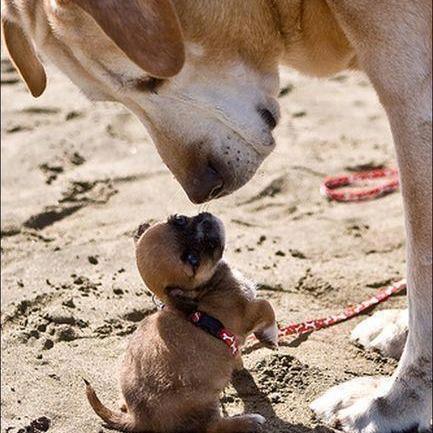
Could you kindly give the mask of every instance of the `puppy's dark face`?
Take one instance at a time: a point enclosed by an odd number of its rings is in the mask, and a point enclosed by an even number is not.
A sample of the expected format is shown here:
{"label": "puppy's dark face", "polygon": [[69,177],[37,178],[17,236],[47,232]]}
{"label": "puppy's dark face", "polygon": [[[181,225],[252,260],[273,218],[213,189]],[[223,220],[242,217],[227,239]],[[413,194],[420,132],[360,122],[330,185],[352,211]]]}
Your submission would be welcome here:
{"label": "puppy's dark face", "polygon": [[164,301],[166,298],[167,290],[171,288],[179,288],[186,293],[193,292],[212,278],[218,263],[222,259],[225,243],[224,226],[218,218],[208,213],[202,213],[194,217],[189,217],[181,215],[175,215],[169,218],[167,222],[157,224],[149,228],[145,225],[139,227],[137,234],[136,254],[139,271],[144,281],[151,291]]}
{"label": "puppy's dark face", "polygon": [[223,253],[225,240],[224,229],[222,222],[210,213],[202,213],[197,216],[191,218],[181,215],[174,215],[168,219],[168,224],[172,230],[176,243],[182,251],[180,258],[182,262],[189,268],[188,273],[194,275],[196,280],[206,280],[205,274],[212,270],[222,257]]}

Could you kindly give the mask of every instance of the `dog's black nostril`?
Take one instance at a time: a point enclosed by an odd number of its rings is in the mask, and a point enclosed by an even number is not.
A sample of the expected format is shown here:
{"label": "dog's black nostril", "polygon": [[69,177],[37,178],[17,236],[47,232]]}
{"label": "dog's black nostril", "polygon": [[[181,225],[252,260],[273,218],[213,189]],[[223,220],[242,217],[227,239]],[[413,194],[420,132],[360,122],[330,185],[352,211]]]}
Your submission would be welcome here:
{"label": "dog's black nostril", "polygon": [[263,108],[259,108],[258,111],[260,115],[262,118],[271,129],[274,129],[277,125],[277,121],[274,115],[267,109]]}

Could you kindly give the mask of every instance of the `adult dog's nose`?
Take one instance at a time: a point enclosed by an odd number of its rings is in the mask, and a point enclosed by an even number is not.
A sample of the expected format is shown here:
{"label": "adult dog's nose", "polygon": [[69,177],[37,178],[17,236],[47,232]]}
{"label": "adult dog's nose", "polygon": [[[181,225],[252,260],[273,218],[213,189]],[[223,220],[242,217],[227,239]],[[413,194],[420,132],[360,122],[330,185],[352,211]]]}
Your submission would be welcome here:
{"label": "adult dog's nose", "polygon": [[190,187],[187,189],[187,193],[191,201],[198,204],[214,199],[220,196],[224,189],[224,180],[218,171],[210,164],[208,164],[204,171],[192,181]]}
{"label": "adult dog's nose", "polygon": [[276,115],[274,115],[271,111],[266,108],[262,107],[258,107],[258,112],[261,117],[269,128],[272,130],[276,127],[278,123],[278,119]]}

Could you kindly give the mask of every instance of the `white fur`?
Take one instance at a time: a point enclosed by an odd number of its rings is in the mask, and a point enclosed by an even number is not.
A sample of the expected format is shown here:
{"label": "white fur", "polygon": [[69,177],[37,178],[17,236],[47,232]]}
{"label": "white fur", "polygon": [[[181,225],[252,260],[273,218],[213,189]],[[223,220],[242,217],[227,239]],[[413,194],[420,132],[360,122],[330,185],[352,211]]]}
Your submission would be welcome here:
{"label": "white fur", "polygon": [[363,321],[352,331],[351,338],[355,343],[367,349],[372,349],[380,351],[384,355],[399,359],[402,355],[407,336],[409,320],[408,310],[384,310],[376,313],[367,319]]}
{"label": "white fur", "polygon": [[[361,377],[334,387],[329,390],[312,404],[311,408],[320,419],[332,426],[348,433],[386,433],[399,432],[418,427],[418,431],[426,433],[429,429],[431,416],[431,393],[428,397],[426,388],[420,391],[416,398],[408,399],[395,406],[389,406],[386,398],[393,383],[393,378],[377,377]],[[420,420],[424,422],[419,424]],[[430,398],[430,406],[428,401]]]}
{"label": "white fur", "polygon": [[196,60],[201,58],[204,54],[204,49],[200,44],[191,42],[187,42],[185,45],[187,46],[185,47],[186,53],[186,57],[189,58]]}
{"label": "white fur", "polygon": [[279,332],[278,325],[275,323],[267,328],[266,328],[261,331],[261,338],[265,340],[271,342],[276,346],[278,346],[279,338]]}

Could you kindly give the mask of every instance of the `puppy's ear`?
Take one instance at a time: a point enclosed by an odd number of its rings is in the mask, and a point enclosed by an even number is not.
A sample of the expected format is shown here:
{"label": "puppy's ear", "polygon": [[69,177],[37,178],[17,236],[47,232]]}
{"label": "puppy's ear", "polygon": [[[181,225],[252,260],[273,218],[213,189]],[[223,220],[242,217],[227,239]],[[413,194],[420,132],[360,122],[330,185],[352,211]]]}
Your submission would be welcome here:
{"label": "puppy's ear", "polygon": [[162,79],[174,76],[181,70],[185,60],[185,54],[183,38],[180,24],[171,0],[62,0],[62,4],[74,3],[90,14],[100,27],[129,58],[151,76]]}
{"label": "puppy's ear", "polygon": [[14,65],[25,82],[28,88],[34,97],[40,96],[45,91],[47,79],[44,68],[37,55],[31,42],[27,37],[19,25],[2,17],[1,21],[2,33],[6,48]]}
{"label": "puppy's ear", "polygon": [[151,225],[148,223],[142,223],[135,232],[134,235],[134,242],[137,243],[138,241],[145,232],[149,229]]}

